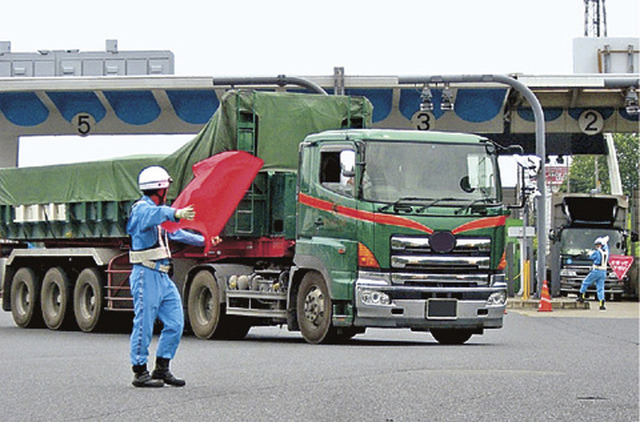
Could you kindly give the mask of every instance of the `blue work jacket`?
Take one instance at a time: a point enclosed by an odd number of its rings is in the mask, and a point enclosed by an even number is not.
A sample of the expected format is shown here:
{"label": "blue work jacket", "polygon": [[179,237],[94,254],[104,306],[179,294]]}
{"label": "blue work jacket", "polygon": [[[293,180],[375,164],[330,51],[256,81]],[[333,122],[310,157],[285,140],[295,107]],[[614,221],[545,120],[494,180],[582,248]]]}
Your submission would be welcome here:
{"label": "blue work jacket", "polygon": [[[159,242],[158,235],[158,226],[166,221],[178,221],[175,217],[175,209],[164,205],[156,205],[150,197],[144,196],[134,204],[127,226],[127,233],[131,236],[132,250],[137,251],[149,249],[158,246]],[[177,230],[176,232],[167,234],[171,240],[196,246],[204,246],[204,236],[189,232],[185,230]]]}

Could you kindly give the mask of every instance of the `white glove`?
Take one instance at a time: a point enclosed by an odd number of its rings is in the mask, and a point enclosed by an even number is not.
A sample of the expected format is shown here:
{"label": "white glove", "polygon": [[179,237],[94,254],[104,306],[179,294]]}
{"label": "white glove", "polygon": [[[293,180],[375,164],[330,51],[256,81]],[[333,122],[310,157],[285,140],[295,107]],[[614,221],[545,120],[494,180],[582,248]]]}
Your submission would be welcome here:
{"label": "white glove", "polygon": [[175,211],[175,218],[180,219],[193,220],[196,214],[193,205],[190,205],[186,207]]}

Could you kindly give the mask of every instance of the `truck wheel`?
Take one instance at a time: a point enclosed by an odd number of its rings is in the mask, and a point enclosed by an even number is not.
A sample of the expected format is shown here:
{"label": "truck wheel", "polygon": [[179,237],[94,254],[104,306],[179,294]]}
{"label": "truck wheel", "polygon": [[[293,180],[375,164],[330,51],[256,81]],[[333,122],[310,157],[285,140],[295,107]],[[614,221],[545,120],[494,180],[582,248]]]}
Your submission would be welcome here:
{"label": "truck wheel", "polygon": [[209,339],[213,337],[219,324],[221,310],[219,289],[214,276],[211,272],[204,270],[196,274],[189,290],[188,299],[188,315],[191,328],[196,336],[203,339]]}
{"label": "truck wheel", "polygon": [[42,315],[40,309],[40,282],[32,269],[23,266],[16,272],[12,280],[11,289],[11,308],[14,321],[19,327],[25,328],[42,327]]}
{"label": "truck wheel", "polygon": [[313,272],[309,272],[303,278],[298,292],[297,301],[297,317],[302,336],[309,343],[316,344],[333,341],[334,337],[335,331],[331,324],[332,316],[332,302],[324,279],[319,273]]}
{"label": "truck wheel", "polygon": [[74,290],[73,299],[73,307],[76,321],[80,329],[84,332],[90,332],[94,331],[100,322],[103,311],[104,295],[102,278],[98,268],[86,268],[78,276]]}
{"label": "truck wheel", "polygon": [[459,345],[464,343],[469,340],[473,333],[471,330],[457,329],[431,329],[430,331],[432,335],[440,344],[449,345]]}
{"label": "truck wheel", "polygon": [[44,321],[47,327],[52,330],[57,330],[61,328],[67,328],[72,321],[72,314],[73,310],[72,303],[72,290],[67,276],[64,270],[59,267],[53,267],[48,270],[45,275],[42,282],[41,297],[41,308]]}

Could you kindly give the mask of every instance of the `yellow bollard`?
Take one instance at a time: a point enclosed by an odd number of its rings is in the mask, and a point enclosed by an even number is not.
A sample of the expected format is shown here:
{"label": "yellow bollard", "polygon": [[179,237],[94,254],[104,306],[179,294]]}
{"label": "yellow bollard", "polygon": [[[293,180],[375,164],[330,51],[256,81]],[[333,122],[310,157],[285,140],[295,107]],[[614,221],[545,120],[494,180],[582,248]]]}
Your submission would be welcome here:
{"label": "yellow bollard", "polygon": [[525,260],[523,264],[522,276],[523,286],[523,291],[522,300],[525,301],[529,299],[530,297],[530,262],[529,260]]}

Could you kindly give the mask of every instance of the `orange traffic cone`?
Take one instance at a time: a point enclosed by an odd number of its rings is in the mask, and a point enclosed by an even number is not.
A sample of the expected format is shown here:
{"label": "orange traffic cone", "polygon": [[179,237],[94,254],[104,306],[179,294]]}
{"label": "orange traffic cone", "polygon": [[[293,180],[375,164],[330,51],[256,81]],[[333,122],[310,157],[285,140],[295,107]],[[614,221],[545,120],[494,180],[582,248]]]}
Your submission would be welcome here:
{"label": "orange traffic cone", "polygon": [[544,280],[543,283],[540,300],[538,310],[538,312],[551,312],[552,310],[551,298],[546,280]]}

